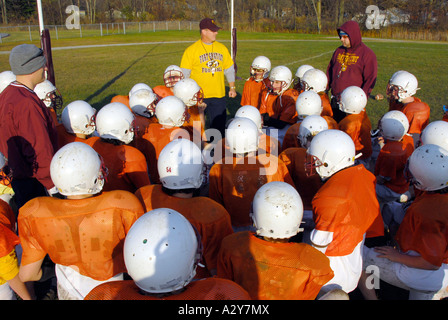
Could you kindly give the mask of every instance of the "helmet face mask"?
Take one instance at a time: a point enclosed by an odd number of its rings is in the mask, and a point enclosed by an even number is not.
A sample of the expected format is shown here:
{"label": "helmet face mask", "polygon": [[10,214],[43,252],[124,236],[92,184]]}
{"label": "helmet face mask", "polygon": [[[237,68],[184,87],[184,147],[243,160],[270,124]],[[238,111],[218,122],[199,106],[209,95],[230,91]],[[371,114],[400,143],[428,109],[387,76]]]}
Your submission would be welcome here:
{"label": "helmet face mask", "polygon": [[387,85],[386,90],[387,97],[391,100],[396,100],[400,102],[407,98],[411,97],[419,90],[418,85],[418,81],[416,77],[412,74],[406,71],[401,70],[394,73],[390,79]]}
{"label": "helmet face mask", "polygon": [[163,77],[165,86],[169,88],[171,88],[179,81],[185,78],[182,72],[177,70],[170,70],[166,72],[165,72]]}
{"label": "helmet face mask", "polygon": [[254,80],[258,82],[262,81],[263,79],[267,77],[270,71],[271,67],[271,63],[269,59],[267,57],[263,56],[257,56],[253,61],[250,68],[250,76],[254,77]]}

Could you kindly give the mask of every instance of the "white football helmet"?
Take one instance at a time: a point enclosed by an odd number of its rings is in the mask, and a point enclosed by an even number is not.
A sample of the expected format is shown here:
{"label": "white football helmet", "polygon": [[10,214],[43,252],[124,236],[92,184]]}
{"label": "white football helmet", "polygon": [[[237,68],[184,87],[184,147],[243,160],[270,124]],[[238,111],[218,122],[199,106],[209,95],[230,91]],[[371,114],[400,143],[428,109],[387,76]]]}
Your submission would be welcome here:
{"label": "white football helmet", "polygon": [[113,102],[102,107],[98,112],[96,116],[96,128],[98,133],[101,138],[118,140],[128,145],[134,138],[135,124],[135,119],[131,110],[124,104],[117,102]]}
{"label": "white football helmet", "polygon": [[243,154],[257,151],[259,142],[259,130],[256,124],[251,120],[247,118],[240,117],[232,119],[226,130],[226,135],[225,139],[226,143],[229,147],[230,151],[235,154]]}
{"label": "white football helmet", "polygon": [[0,93],[12,82],[16,80],[16,78],[15,74],[11,71],[7,70],[9,71],[4,71],[0,73]]}
{"label": "white football helmet", "polygon": [[63,110],[61,116],[61,120],[67,132],[75,134],[77,133],[80,134],[91,135],[95,130],[95,117],[96,110],[88,103],[79,99],[68,104]]}
{"label": "white football helmet", "polygon": [[160,124],[170,126],[177,127],[181,127],[189,118],[189,114],[186,106],[183,101],[179,98],[175,96],[167,96],[159,101],[156,106],[155,114]]}
{"label": "white football helmet", "polygon": [[423,191],[433,191],[445,188],[448,186],[448,151],[437,145],[431,144],[423,145],[414,150],[408,160],[406,175],[411,184],[416,188]]}
{"label": "white football helmet", "polygon": [[334,129],[329,129],[320,132],[313,138],[307,151],[308,159],[306,164],[307,174],[312,175],[314,168],[323,181],[337,172],[354,164],[356,159],[355,152],[355,146],[353,141],[349,135],[342,131]]}
{"label": "white football helmet", "polygon": [[185,217],[175,210],[166,208],[157,208],[142,215],[132,226],[126,236],[123,249],[125,266],[129,275],[140,289],[149,293],[164,293],[176,291],[188,285],[195,275],[201,252],[201,243],[191,224]]}
{"label": "white football helmet", "polygon": [[303,89],[301,85],[302,85],[301,80],[305,72],[314,68],[310,65],[306,65],[306,64],[298,67],[294,76],[294,81],[293,85],[296,90],[301,90]]}
{"label": "white football helmet", "polygon": [[423,145],[430,144],[434,144],[439,146],[448,151],[448,122],[441,120],[435,120],[437,121],[430,122],[423,130],[420,137],[421,143]]}
{"label": "white football helmet", "polygon": [[128,96],[131,97],[133,93],[141,89],[145,89],[151,91],[153,91],[151,87],[148,85],[144,83],[138,83],[134,85],[129,92]]}
{"label": "white football helmet", "polygon": [[62,107],[63,102],[62,101],[62,96],[54,85],[48,80],[45,80],[35,86],[34,91],[37,95],[44,103],[47,107],[52,107],[56,109],[56,110]]}
{"label": "white football helmet", "polygon": [[302,88],[306,91],[312,90],[318,93],[326,91],[328,80],[326,74],[322,71],[318,69],[312,68],[314,69],[310,69],[304,73],[302,79],[301,77]]}
{"label": "white football helmet", "polygon": [[271,69],[271,64],[270,59],[264,56],[257,56],[253,61],[250,68],[250,72],[251,76],[255,75],[255,70],[263,70],[263,77],[260,79],[255,79],[257,82],[263,80],[261,79],[267,78]]}
{"label": "white football helmet", "polygon": [[257,234],[261,236],[277,239],[283,239],[292,237],[301,231],[300,226],[303,215],[303,202],[297,190],[288,183],[281,181],[274,181],[263,185],[257,191],[254,197],[253,202],[251,216]]}
{"label": "white football helmet", "polygon": [[313,115],[321,115],[323,109],[322,100],[318,93],[314,91],[303,91],[298,97],[296,101],[296,109],[299,119],[303,119],[308,116]]}
{"label": "white football helmet", "polygon": [[94,194],[101,192],[104,184],[104,180],[107,175],[107,170],[104,166],[101,156],[90,146],[82,142],[73,142],[67,144],[59,149],[54,155],[50,164],[50,172],[51,178],[57,189],[60,194],[67,196]]}
{"label": "white football helmet", "polygon": [[203,182],[204,164],[201,151],[199,147],[191,141],[187,139],[175,139],[166,145],[162,150],[157,161],[158,172],[162,185],[170,189],[182,189],[199,188]]}
{"label": "white football helmet", "polygon": [[259,111],[256,107],[249,105],[244,105],[237,109],[237,110],[234,116],[236,118],[240,117],[247,118],[253,121],[261,131],[262,127],[262,120],[261,115]]}
{"label": "white football helmet", "polygon": [[324,118],[319,115],[310,115],[305,118],[301,123],[299,127],[298,139],[301,144],[304,148],[308,149],[312,139],[320,132],[328,129],[328,123]]}
{"label": "white football helmet", "polygon": [[298,67],[296,71],[295,76],[296,77],[300,79],[302,78],[306,71],[311,70],[309,69],[314,69],[314,67],[310,65],[305,64]]}
{"label": "white football helmet", "polygon": [[270,80],[272,84],[274,81],[278,81],[282,83],[280,91],[275,93],[280,95],[289,88],[293,80],[292,73],[290,69],[288,67],[284,66],[277,66],[272,69],[269,76],[269,80]]}
{"label": "white football helmet", "polygon": [[174,95],[182,100],[187,107],[195,106],[203,102],[204,95],[202,90],[200,86],[198,85],[196,81],[190,78],[186,78],[179,81],[174,85],[173,90]]}
{"label": "white football helmet", "polygon": [[408,132],[409,128],[409,122],[406,116],[403,112],[397,110],[393,110],[384,114],[380,120],[379,127],[381,134],[386,140],[399,141],[403,138],[404,135]]}
{"label": "white football helmet", "polygon": [[129,99],[129,105],[133,112],[139,115],[144,117],[149,118],[153,116],[155,111],[155,106],[157,99],[157,95],[152,91],[145,89],[141,89],[136,91],[135,91]]}
{"label": "white football helmet", "polygon": [[175,65],[170,65],[165,69],[163,77],[164,83],[166,87],[171,88],[179,81],[185,78],[182,70],[179,66]]}
{"label": "white football helmet", "polygon": [[348,114],[358,114],[362,112],[365,108],[367,104],[367,97],[364,91],[360,87],[354,86],[348,86],[341,94],[339,103],[339,109],[344,112]]}
{"label": "white football helmet", "polygon": [[421,88],[418,88],[418,81],[416,77],[412,74],[406,71],[401,70],[394,73],[390,79],[387,85],[386,92],[387,90],[387,95],[399,101],[400,102],[404,99],[412,96]]}

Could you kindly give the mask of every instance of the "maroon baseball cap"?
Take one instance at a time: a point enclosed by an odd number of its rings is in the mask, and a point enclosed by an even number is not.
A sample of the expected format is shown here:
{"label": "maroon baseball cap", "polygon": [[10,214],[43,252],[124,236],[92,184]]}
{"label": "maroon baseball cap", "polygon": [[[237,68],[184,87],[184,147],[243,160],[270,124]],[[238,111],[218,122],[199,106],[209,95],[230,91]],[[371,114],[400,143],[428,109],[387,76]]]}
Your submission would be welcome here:
{"label": "maroon baseball cap", "polygon": [[205,19],[201,20],[199,26],[201,30],[204,29],[208,29],[214,32],[215,32],[222,28],[220,27],[218,27],[215,23],[214,19],[208,18],[203,18]]}

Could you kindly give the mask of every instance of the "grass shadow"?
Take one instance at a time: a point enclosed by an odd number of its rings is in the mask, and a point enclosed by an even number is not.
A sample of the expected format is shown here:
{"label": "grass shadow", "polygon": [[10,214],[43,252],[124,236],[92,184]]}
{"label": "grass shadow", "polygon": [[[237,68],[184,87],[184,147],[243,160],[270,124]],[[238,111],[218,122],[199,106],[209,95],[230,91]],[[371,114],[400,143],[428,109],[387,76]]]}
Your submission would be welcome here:
{"label": "grass shadow", "polygon": [[[92,94],[85,99],[86,102],[90,103],[92,99],[93,99],[99,95],[103,92],[118,80],[125,75],[128,71],[129,70],[140,61],[147,57],[150,53],[156,49],[161,44],[157,44],[149,50],[143,55],[139,58],[135,60],[127,67],[121,72],[103,85],[102,87]],[[94,104],[97,105],[98,103]]]}

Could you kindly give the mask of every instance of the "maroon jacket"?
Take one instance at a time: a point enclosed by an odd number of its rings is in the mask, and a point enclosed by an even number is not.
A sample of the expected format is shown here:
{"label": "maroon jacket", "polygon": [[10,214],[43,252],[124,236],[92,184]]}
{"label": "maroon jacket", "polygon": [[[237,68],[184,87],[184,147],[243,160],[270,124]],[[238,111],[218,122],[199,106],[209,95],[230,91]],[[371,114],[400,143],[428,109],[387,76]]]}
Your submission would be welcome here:
{"label": "maroon jacket", "polygon": [[53,156],[57,149],[57,133],[53,119],[48,109],[45,105],[32,90],[17,82],[12,82],[0,95],[0,150],[8,160],[8,166],[12,171],[13,179],[28,178],[33,177],[40,181],[47,189],[51,189],[54,185],[50,176],[50,164]]}
{"label": "maroon jacket", "polygon": [[377,61],[375,53],[363,43],[360,29],[358,23],[354,21],[349,21],[344,23],[341,27],[337,29],[338,33],[341,30],[347,33],[350,39],[351,48],[346,48],[341,46],[336,49],[331,59],[327,69],[328,85],[327,89],[331,89],[331,94],[338,99],[343,90],[350,86],[357,86],[363,88],[368,98],[370,93],[375,85],[377,76]]}

